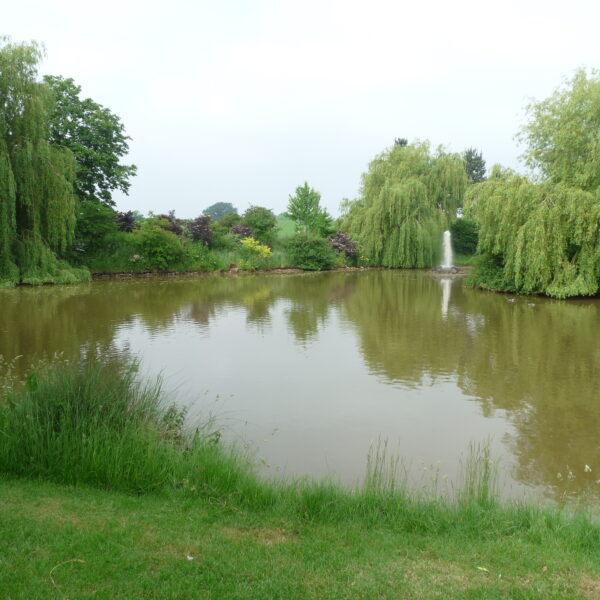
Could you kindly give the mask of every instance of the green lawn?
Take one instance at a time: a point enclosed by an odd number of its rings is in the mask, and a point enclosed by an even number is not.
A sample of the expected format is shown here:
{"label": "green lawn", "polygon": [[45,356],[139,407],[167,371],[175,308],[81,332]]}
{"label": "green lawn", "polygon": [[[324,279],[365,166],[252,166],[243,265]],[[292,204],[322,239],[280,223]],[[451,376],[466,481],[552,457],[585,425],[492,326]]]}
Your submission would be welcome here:
{"label": "green lawn", "polygon": [[173,598],[224,599],[431,599],[585,599],[600,598],[600,548],[569,547],[535,532],[500,535],[484,530],[473,536],[408,532],[401,526],[368,526],[355,521],[332,523],[239,509],[225,502],[160,495],[137,496],[82,487],[66,487],[50,483],[0,478],[0,596],[4,599],[169,599]]}

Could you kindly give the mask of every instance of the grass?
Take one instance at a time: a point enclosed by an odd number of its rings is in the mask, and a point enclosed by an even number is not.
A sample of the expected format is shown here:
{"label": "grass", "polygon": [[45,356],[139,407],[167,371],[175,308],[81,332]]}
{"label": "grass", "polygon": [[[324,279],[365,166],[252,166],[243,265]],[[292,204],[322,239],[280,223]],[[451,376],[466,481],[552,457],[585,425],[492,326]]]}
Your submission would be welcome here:
{"label": "grass", "polygon": [[210,430],[200,429],[192,436],[184,434],[181,413],[165,404],[159,384],[139,384],[134,366],[87,363],[43,365],[23,383],[7,382],[0,416],[0,584],[3,598],[484,598],[600,598],[600,529],[588,513],[570,515],[557,509],[515,503],[501,504],[495,496],[493,464],[485,448],[473,450],[465,468],[465,480],[456,498],[412,494],[404,484],[397,462],[383,444],[374,448],[364,486],[350,490],[328,481],[269,482],[259,479],[243,456],[217,442]]}
{"label": "grass", "polygon": [[277,223],[276,228],[277,236],[279,240],[286,240],[290,238],[295,234],[296,230],[296,226],[294,221],[280,214],[277,218]]}
{"label": "grass", "polygon": [[202,502],[148,495],[140,497],[82,487],[72,488],[44,482],[0,478],[0,548],[2,597],[11,600],[36,598],[103,599],[162,598],[293,599],[395,598],[428,599],[510,598],[519,599],[582,599],[599,597],[600,575],[595,549],[563,545],[559,539],[522,531],[506,535],[460,535],[452,531],[437,534],[379,525],[367,526],[359,520],[349,520],[340,525],[289,515],[243,509],[217,502]]}

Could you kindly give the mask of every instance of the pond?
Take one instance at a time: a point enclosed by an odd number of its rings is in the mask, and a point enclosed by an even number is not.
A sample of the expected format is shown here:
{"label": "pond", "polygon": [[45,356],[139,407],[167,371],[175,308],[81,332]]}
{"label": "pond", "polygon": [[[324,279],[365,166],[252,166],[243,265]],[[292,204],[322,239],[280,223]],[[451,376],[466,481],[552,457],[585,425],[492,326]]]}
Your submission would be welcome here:
{"label": "pond", "polygon": [[226,440],[249,447],[266,475],[332,477],[350,485],[363,479],[370,448],[386,442],[389,450],[398,453],[414,487],[455,485],[470,442],[489,442],[493,455],[498,458],[504,496],[532,495],[557,501],[584,496],[600,500],[600,303],[599,299],[562,301],[495,294],[466,288],[461,279],[438,279],[423,271],[371,270],[367,271],[284,275],[209,276],[105,281],[76,286],[0,290],[0,352],[7,360],[20,355],[17,363],[24,371],[33,358],[61,353],[68,358],[95,353],[139,356],[145,374],[161,375],[179,403],[188,407],[190,421],[212,417]]}

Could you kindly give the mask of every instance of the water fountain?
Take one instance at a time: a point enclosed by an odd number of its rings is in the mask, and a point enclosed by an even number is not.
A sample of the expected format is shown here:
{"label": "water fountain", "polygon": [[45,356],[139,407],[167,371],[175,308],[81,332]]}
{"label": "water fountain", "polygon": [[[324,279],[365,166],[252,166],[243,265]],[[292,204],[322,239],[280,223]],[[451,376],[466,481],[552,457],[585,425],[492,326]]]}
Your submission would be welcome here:
{"label": "water fountain", "polygon": [[443,270],[452,270],[453,266],[453,254],[451,242],[451,235],[450,231],[446,230],[443,234],[443,259],[442,263],[440,267]]}
{"label": "water fountain", "polygon": [[464,275],[465,270],[453,264],[453,256],[451,232],[447,230],[443,232],[442,243],[442,260],[440,264],[429,271],[430,275],[437,277],[450,277],[450,279]]}

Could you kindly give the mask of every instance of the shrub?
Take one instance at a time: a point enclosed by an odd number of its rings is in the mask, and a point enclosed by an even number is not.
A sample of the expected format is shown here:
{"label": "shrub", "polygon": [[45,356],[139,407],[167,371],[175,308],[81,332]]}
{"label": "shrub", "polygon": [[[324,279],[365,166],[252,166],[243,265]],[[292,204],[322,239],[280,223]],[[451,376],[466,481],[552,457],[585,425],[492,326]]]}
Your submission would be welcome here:
{"label": "shrub", "polygon": [[263,244],[271,244],[273,240],[274,231],[277,221],[276,217],[272,211],[266,208],[258,206],[251,206],[244,212],[243,219],[243,224],[251,229],[255,238]]}
{"label": "shrub", "polygon": [[293,265],[300,268],[308,270],[325,270],[333,268],[337,265],[338,257],[327,239],[318,237],[304,232],[295,235],[288,243],[287,248],[290,259]]}
{"label": "shrub", "polygon": [[120,231],[104,236],[102,248],[93,255],[87,255],[83,257],[85,265],[95,271],[123,271],[138,270],[142,268],[135,257],[137,252],[134,236],[132,234]]}
{"label": "shrub", "polygon": [[240,266],[245,269],[254,269],[268,266],[267,265],[267,261],[272,255],[272,250],[268,246],[260,244],[254,237],[245,237],[240,242],[242,249],[242,260]]}
{"label": "shrub", "polygon": [[268,246],[260,244],[257,240],[252,237],[247,237],[241,240],[241,244],[244,249],[250,253],[255,254],[261,258],[268,258],[272,255],[272,250]]}
{"label": "shrub", "polygon": [[146,220],[139,229],[130,234],[134,237],[135,248],[137,253],[140,257],[139,262],[144,268],[155,270],[165,270],[179,266],[185,258],[184,250],[180,240],[175,234],[164,229],[153,220]]}
{"label": "shrub", "polygon": [[241,222],[242,218],[237,212],[230,212],[215,222],[215,226],[221,228],[225,231],[229,231],[233,226]]}
{"label": "shrub", "polygon": [[247,226],[240,224],[236,224],[231,229],[231,233],[235,235],[239,236],[243,238],[248,238],[253,236],[253,232],[251,228]]}
{"label": "shrub", "polygon": [[345,232],[341,231],[329,238],[329,240],[333,248],[338,252],[345,255],[348,259],[352,260],[356,259],[358,252],[357,243]]}
{"label": "shrub", "polygon": [[183,233],[183,229],[181,225],[180,220],[175,217],[175,211],[171,210],[167,215],[163,214],[159,215],[160,225],[162,228],[173,233],[178,236],[181,236]]}
{"label": "shrub", "polygon": [[187,258],[186,262],[189,269],[196,270],[210,271],[215,270],[220,266],[215,259],[214,253],[202,242],[189,243],[185,248]]}
{"label": "shrub", "polygon": [[117,219],[119,230],[123,232],[129,233],[133,232],[135,225],[136,220],[133,211],[129,211],[125,212],[117,212]]}
{"label": "shrub", "polygon": [[213,230],[213,236],[211,244],[211,249],[218,250],[232,251],[238,248],[239,239],[235,236],[226,231],[223,231],[222,229],[215,227]]}
{"label": "shrub", "polygon": [[213,232],[211,226],[211,217],[208,215],[201,215],[192,221],[190,228],[191,237],[194,242],[200,242],[207,246],[211,246],[213,239]]}

